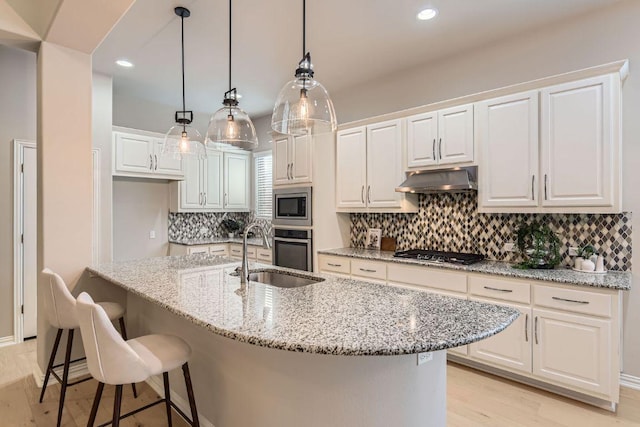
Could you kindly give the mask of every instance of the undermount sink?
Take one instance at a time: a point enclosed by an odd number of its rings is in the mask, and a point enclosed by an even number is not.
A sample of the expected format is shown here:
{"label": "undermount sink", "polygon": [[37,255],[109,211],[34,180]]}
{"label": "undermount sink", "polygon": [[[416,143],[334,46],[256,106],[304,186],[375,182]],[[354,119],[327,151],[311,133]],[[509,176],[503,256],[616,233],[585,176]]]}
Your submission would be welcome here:
{"label": "undermount sink", "polygon": [[269,270],[257,271],[249,272],[248,280],[282,288],[292,288],[301,287],[324,281],[325,279],[308,276],[296,275],[287,272]]}

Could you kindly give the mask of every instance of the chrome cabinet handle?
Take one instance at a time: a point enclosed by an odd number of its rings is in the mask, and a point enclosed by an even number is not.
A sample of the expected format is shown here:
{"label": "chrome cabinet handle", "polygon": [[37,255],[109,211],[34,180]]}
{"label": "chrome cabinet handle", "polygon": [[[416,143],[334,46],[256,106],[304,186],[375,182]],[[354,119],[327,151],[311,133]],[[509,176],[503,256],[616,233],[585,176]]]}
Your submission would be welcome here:
{"label": "chrome cabinet handle", "polygon": [[201,191],[199,194],[199,205],[201,206],[203,205],[202,198],[203,193]]}
{"label": "chrome cabinet handle", "polygon": [[548,200],[547,185],[547,174],[545,174],[544,177],[544,188],[545,200]]}
{"label": "chrome cabinet handle", "polygon": [[440,137],[439,142],[439,160],[443,159],[442,158],[442,140]]}
{"label": "chrome cabinet handle", "polygon": [[538,318],[536,315],[535,320],[534,331],[535,343],[537,346],[538,342]]}
{"label": "chrome cabinet handle", "polygon": [[528,320],[529,322],[528,312],[525,317],[525,342],[528,342]]}
{"label": "chrome cabinet handle", "polygon": [[210,250],[211,253],[215,253],[224,252],[224,249],[221,249],[217,250]]}
{"label": "chrome cabinet handle", "polygon": [[589,304],[589,301],[585,301],[568,299],[553,296],[552,299],[560,301],[569,302],[579,304]]}
{"label": "chrome cabinet handle", "polygon": [[294,177],[295,179],[293,171],[294,164],[292,161],[291,166],[291,178],[293,181]]}
{"label": "chrome cabinet handle", "polygon": [[368,204],[371,204],[371,187],[369,184],[367,191],[367,198]]}
{"label": "chrome cabinet handle", "polygon": [[292,179],[290,177],[290,163],[288,163],[287,166],[287,178],[288,180]]}
{"label": "chrome cabinet handle", "polygon": [[150,153],[149,158],[150,156],[150,170],[153,170],[153,157]]}
{"label": "chrome cabinet handle", "polygon": [[203,205],[206,205],[207,203],[207,193],[203,193]]}
{"label": "chrome cabinet handle", "polygon": [[377,272],[377,270],[369,269],[359,268],[360,271],[364,272],[373,273]]}
{"label": "chrome cabinet handle", "polygon": [[363,204],[365,203],[364,192],[365,188],[364,184],[361,189],[361,200]]}
{"label": "chrome cabinet handle", "polygon": [[157,155],[154,155],[155,165],[154,170],[158,171],[157,170],[158,168],[158,162]]}
{"label": "chrome cabinet handle", "polygon": [[436,160],[435,147],[436,143],[436,139],[434,137],[432,145],[432,156],[434,160]]}
{"label": "chrome cabinet handle", "polygon": [[484,286],[484,289],[501,292],[509,293],[513,292],[513,290],[507,289],[494,288],[492,287]]}
{"label": "chrome cabinet handle", "polygon": [[340,267],[343,265],[339,264],[331,263],[327,263],[327,265],[334,267]]}
{"label": "chrome cabinet handle", "polygon": [[532,200],[535,200],[534,191],[535,175],[532,175],[531,186],[531,192]]}
{"label": "chrome cabinet handle", "polygon": [[225,206],[228,205],[228,195],[226,192],[224,195],[224,204]]}

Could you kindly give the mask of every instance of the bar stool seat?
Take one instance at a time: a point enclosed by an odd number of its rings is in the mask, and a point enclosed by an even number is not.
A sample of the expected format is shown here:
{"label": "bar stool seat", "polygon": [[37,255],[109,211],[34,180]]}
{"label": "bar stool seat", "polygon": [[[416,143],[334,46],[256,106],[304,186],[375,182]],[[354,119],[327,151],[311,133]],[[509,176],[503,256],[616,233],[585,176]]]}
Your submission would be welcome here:
{"label": "bar stool seat", "polygon": [[[58,329],[49,360],[39,400],[41,404],[51,375],[54,376],[61,385],[57,423],[57,427],[61,425],[62,415],[67,387],[92,379],[88,377],[71,383],[68,381],[69,365],[82,359],[70,360],[75,329],[79,328],[80,324],[76,312],[76,300],[72,295],[62,277],[46,267],[42,272],[46,280],[43,295],[46,316],[51,326]],[[123,339],[127,338],[124,320],[125,309],[122,305],[112,302],[101,302],[99,303],[110,321],[118,320]],[[56,355],[64,329],[68,331],[64,364],[54,365]],[[64,365],[62,378],[53,370]],[[134,396],[138,396],[134,385],[132,384]]]}
{"label": "bar stool seat", "polygon": [[[157,404],[165,402],[168,425],[172,426],[171,415],[171,407],[193,426],[200,427],[188,364],[192,349],[185,341],[176,336],[155,334],[126,340],[119,335],[109,320],[105,310],[93,301],[87,293],[83,292],[78,296],[76,305],[82,338],[86,353],[89,372],[99,382],[87,426],[94,425],[103,390],[105,384],[116,385],[112,420],[102,426],[110,424],[114,427],[118,427],[120,420]],[[142,381],[159,374],[163,375],[165,394],[164,398],[121,416],[120,414],[123,384]],[[171,400],[168,371],[182,366],[192,417],[191,421]]]}

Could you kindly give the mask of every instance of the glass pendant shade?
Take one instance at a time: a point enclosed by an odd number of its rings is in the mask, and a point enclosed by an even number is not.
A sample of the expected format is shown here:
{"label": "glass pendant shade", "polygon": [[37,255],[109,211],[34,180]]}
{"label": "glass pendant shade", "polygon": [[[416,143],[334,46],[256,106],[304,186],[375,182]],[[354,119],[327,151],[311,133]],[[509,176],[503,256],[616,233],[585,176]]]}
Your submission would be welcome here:
{"label": "glass pendant shade", "polygon": [[258,144],[255,128],[247,113],[236,105],[234,106],[224,106],[214,113],[210,120],[207,132],[206,139],[207,146],[213,144],[214,146],[229,145],[246,150],[253,150]]}
{"label": "glass pendant shade", "polygon": [[300,135],[308,133],[315,134],[333,132],[336,128],[336,119],[334,107],[327,91],[322,84],[312,78],[306,77],[297,77],[285,85],[280,92],[274,107],[272,118],[272,129],[282,134],[295,135]]}
{"label": "glass pendant shade", "polygon": [[197,158],[206,158],[206,151],[202,136],[193,126],[177,123],[166,133],[162,150],[162,155],[176,159],[188,157]]}

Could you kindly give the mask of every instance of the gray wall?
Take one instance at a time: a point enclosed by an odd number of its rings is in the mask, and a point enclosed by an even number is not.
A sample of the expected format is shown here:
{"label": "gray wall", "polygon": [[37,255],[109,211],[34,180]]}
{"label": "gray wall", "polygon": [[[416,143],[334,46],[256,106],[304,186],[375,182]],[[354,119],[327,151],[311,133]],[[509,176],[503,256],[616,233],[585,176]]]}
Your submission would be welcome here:
{"label": "gray wall", "polygon": [[13,335],[13,177],[13,139],[20,139],[36,141],[36,55],[31,52],[15,49],[0,45],[0,202],[0,260],[0,338]]}
{"label": "gray wall", "polygon": [[[347,122],[466,95],[544,77],[598,65],[626,58],[630,58],[630,74],[623,88],[623,210],[640,214],[640,194],[636,187],[640,180],[640,123],[637,119],[640,115],[640,71],[636,68],[640,61],[640,27],[636,24],[640,13],[640,1],[627,0],[606,8],[480,48],[415,68],[333,94],[333,98],[340,124]],[[624,373],[640,377],[640,336],[637,332],[637,326],[640,322],[640,268],[633,273],[633,289],[624,295]],[[632,215],[632,224],[637,236],[640,229],[640,215]],[[640,251],[636,250],[631,263],[640,267]]]}

